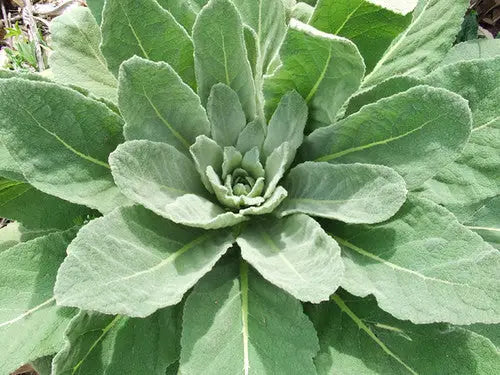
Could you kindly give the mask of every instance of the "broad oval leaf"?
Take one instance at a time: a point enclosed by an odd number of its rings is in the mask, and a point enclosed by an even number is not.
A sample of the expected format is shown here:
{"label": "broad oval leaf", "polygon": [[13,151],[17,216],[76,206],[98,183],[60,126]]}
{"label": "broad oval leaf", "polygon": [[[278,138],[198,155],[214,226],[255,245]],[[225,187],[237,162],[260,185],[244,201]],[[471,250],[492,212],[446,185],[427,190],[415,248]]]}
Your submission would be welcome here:
{"label": "broad oval leaf", "polygon": [[371,71],[394,38],[398,36],[408,25],[411,19],[411,15],[404,15],[394,12],[379,5],[373,3],[377,1],[357,0],[344,1],[332,0],[319,0],[316,5],[309,23],[316,28],[325,32],[347,38],[356,44],[362,56],[367,67],[367,72]]}
{"label": "broad oval leaf", "polygon": [[248,262],[265,278],[275,285],[280,287],[298,299],[307,302],[317,303],[327,300],[339,287],[343,274],[343,265],[340,255],[340,247],[331,237],[327,235],[316,221],[306,215],[298,214],[281,219],[273,218],[244,227],[243,231],[236,240],[241,249],[241,255]]}
{"label": "broad oval leaf", "polygon": [[375,375],[386,374],[397,375],[438,374],[469,375],[494,374],[500,372],[500,365],[498,353],[494,345],[485,337],[463,328],[453,327],[443,324],[416,325],[406,321],[398,320],[378,308],[374,298],[361,299],[346,293],[337,293],[332,302],[314,306],[308,306],[307,311],[317,330],[321,349],[314,361],[319,375],[329,375],[333,373]]}
{"label": "broad oval leaf", "polygon": [[41,357],[53,354],[60,350],[63,344],[63,334],[66,327],[75,313],[74,309],[56,306],[53,290],[58,268],[66,255],[65,251],[73,236],[73,231],[55,233],[11,247],[7,250],[0,252],[0,298],[2,305],[0,312],[0,336],[2,340],[2,350],[0,350],[0,373],[7,374],[13,372],[22,365]]}
{"label": "broad oval leaf", "polygon": [[232,88],[238,95],[248,122],[254,119],[256,110],[254,82],[250,64],[247,58],[242,21],[235,6],[228,0],[212,0],[200,11],[193,28],[193,39],[195,50],[194,58],[198,91],[202,104],[206,105],[212,86],[218,83],[223,83]]}
{"label": "broad oval leaf", "polygon": [[365,69],[362,58],[354,44],[347,39],[324,33],[298,21],[292,20],[286,36],[280,50],[281,65],[272,75],[265,77],[264,92],[266,100],[266,111],[267,117],[271,116],[284,94],[291,90],[296,90],[305,100],[309,107],[310,116],[309,130],[334,123],[338,112],[346,100],[359,88]]}
{"label": "broad oval leaf", "polygon": [[318,349],[316,334],[311,323],[304,314],[300,302],[266,281],[242,261],[240,267],[234,262],[217,267],[199,282],[186,301],[183,317],[183,332],[181,342],[181,353],[179,373],[216,375],[223,374],[277,374],[282,373],[312,375],[316,373],[312,360]]}
{"label": "broad oval leaf", "polygon": [[30,184],[42,191],[68,201],[97,209],[102,212],[108,212],[118,206],[129,202],[119,191],[115,185],[107,161],[109,153],[113,151],[119,143],[123,142],[121,118],[101,103],[88,98],[73,90],[50,83],[30,81],[14,78],[8,80],[0,80],[0,100],[3,104],[0,108],[0,136],[2,141]]}
{"label": "broad oval leaf", "polygon": [[208,272],[233,243],[233,237],[229,231],[207,231],[185,227],[164,219],[139,206],[120,208],[105,216],[93,221],[81,229],[76,238],[68,248],[68,256],[59,270],[54,292],[59,305],[76,306],[85,310],[91,310],[109,314],[122,314],[134,317],[145,317],[159,309],[180,302],[185,292],[191,288],[204,274]]}
{"label": "broad oval leaf", "polygon": [[283,216],[299,212],[315,216],[338,220],[348,223],[365,223],[369,224],[385,221],[394,215],[400,208],[406,199],[406,186],[403,178],[392,169],[387,167],[367,164],[346,164],[334,165],[325,163],[305,162],[292,169],[283,185],[288,192],[288,197],[279,209],[279,214]]}
{"label": "broad oval leaf", "polygon": [[69,324],[65,334],[65,345],[59,353],[53,358],[53,373],[59,375],[88,374],[140,374],[165,375],[166,368],[178,358],[180,347],[180,308],[176,306],[163,309],[146,318],[132,318],[124,316],[113,316],[92,312],[80,311]]}
{"label": "broad oval leaf", "polygon": [[154,61],[164,61],[170,64],[188,85],[194,88],[196,84],[194,74],[193,51],[193,44],[187,32],[168,11],[161,7],[156,0],[142,0],[139,13],[136,0],[106,0],[103,12],[103,19],[101,27],[103,38],[101,49],[107,61],[111,71],[116,75],[122,62],[136,55]]}
{"label": "broad oval leaf", "polygon": [[492,246],[500,250],[500,223],[498,219],[500,216],[500,195],[499,195],[486,201],[472,216],[465,220],[463,224],[469,229],[477,233]]}
{"label": "broad oval leaf", "polygon": [[206,113],[200,102],[199,98],[193,90],[183,82],[177,73],[166,63],[149,61],[136,56],[121,64],[119,79],[119,103],[121,112],[126,122],[124,129],[126,140],[145,139],[157,142],[165,142],[175,147],[186,154],[190,146],[194,143],[197,136],[210,134],[210,127]]}
{"label": "broad oval leaf", "polygon": [[418,86],[404,92],[382,99],[375,103],[365,106],[359,111],[334,125],[316,130],[305,141],[302,150],[302,159],[344,164],[353,163],[382,164],[394,169],[404,178],[410,190],[419,186],[438,172],[443,167],[457,158],[469,139],[471,128],[471,114],[466,99],[444,89],[425,86]]}
{"label": "broad oval leaf", "polygon": [[101,33],[98,25],[88,9],[81,7],[75,7],[53,20],[50,28],[53,53],[50,54],[49,63],[55,79],[59,83],[67,85],[69,84],[84,88],[98,97],[105,98],[116,104],[118,97],[117,87],[118,83],[115,77],[108,69],[107,63],[99,48],[101,41]]}
{"label": "broad oval leaf", "polygon": [[500,56],[500,39],[476,39],[460,43],[451,48],[441,62],[441,65],[445,65],[458,62],[479,59],[485,59]]}
{"label": "broad oval leaf", "polygon": [[469,0],[426,0],[420,2],[419,6],[414,13],[412,22],[392,43],[379,60],[369,75],[365,76],[363,87],[371,86],[397,74],[410,74],[421,75],[429,72],[438,65],[451,47],[461,26],[463,17],[469,4]]}
{"label": "broad oval leaf", "polygon": [[113,175],[118,186],[125,195],[134,201],[141,204],[161,216],[180,224],[208,229],[214,229],[227,226],[231,226],[245,220],[243,216],[232,212],[228,212],[208,199],[208,194],[192,161],[174,147],[167,144],[143,140],[139,141],[130,141],[121,145],[109,156]]}
{"label": "broad oval leaf", "polygon": [[430,201],[413,197],[409,198],[398,214],[385,223],[369,226],[331,226],[327,229],[341,246],[344,263],[346,267],[342,287],[351,293],[362,297],[372,294],[376,297],[380,307],[399,319],[406,319],[418,324],[438,322],[447,322],[455,324],[488,323],[500,323],[500,291],[498,281],[498,271],[500,267],[500,253],[481,239],[481,237],[461,225],[451,213],[444,208]]}

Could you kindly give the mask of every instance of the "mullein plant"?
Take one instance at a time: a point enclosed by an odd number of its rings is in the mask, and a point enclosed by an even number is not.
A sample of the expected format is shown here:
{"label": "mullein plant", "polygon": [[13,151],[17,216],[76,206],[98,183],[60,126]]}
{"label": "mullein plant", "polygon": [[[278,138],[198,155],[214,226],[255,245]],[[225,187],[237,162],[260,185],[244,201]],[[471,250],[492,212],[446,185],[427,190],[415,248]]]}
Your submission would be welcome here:
{"label": "mullein plant", "polygon": [[499,288],[500,40],[476,40],[453,46],[469,0],[420,0],[413,12],[405,15],[365,0],[319,0],[315,6],[283,0],[88,0],[89,8],[77,7],[52,22],[50,72],[40,75],[0,71],[0,215],[15,221],[0,230],[0,374],[6,374],[31,361],[41,375],[290,374],[486,374],[500,374],[499,351],[500,292]]}

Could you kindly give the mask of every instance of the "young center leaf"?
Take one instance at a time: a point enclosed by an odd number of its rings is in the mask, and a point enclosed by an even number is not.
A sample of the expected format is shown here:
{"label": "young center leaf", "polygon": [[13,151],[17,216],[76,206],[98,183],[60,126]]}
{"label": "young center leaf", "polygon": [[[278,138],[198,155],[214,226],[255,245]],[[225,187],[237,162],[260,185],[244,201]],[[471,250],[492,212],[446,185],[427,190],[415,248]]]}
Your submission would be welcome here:
{"label": "young center leaf", "polygon": [[181,226],[162,218],[139,206],[116,209],[110,214],[95,220],[83,228],[68,249],[68,256],[60,268],[54,291],[59,305],[76,306],[82,309],[97,311],[109,314],[122,314],[135,317],[146,317],[161,308],[179,303],[183,296],[204,274],[208,272],[233,243],[233,237],[229,231],[207,231]]}
{"label": "young center leaf", "polygon": [[239,264],[236,260],[227,264],[219,266],[201,280],[186,301],[183,318],[183,333],[181,343],[180,373],[193,374],[201,373],[208,374],[261,374],[294,373],[307,375],[316,373],[312,360],[318,349],[317,339],[311,323],[304,314],[301,304],[291,296],[264,280],[243,261]]}

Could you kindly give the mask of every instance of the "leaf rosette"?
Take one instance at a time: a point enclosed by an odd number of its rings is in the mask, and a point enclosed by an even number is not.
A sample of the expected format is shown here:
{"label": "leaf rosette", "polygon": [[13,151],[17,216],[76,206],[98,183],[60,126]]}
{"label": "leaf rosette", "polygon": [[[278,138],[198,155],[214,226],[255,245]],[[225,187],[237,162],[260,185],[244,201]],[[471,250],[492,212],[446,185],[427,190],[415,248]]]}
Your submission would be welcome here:
{"label": "leaf rosette", "polygon": [[[0,189],[0,215],[18,222],[0,230],[0,267],[9,271],[0,277],[0,337],[18,335],[0,355],[0,372],[11,372],[20,364],[50,356],[52,374],[208,374],[453,373],[476,374],[497,373],[498,357],[494,334],[485,333],[499,321],[497,228],[498,198],[498,89],[491,83],[500,80],[499,44],[484,40],[451,47],[468,1],[422,0],[411,14],[404,15],[369,1],[320,0],[314,5],[277,0],[142,0],[140,13],[134,0],[87,1],[90,9],[78,7],[53,20],[52,77],[0,71]],[[451,358],[459,364],[449,369],[441,358]],[[24,345],[36,326],[33,345]],[[486,44],[493,53],[484,56]]]}

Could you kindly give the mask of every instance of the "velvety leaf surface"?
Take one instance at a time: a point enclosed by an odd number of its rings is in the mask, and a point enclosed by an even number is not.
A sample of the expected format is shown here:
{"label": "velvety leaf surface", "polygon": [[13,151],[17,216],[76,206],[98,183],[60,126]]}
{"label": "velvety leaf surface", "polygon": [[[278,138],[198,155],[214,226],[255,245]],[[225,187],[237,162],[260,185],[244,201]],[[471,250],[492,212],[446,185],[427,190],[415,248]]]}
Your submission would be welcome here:
{"label": "velvety leaf surface", "polygon": [[22,234],[19,223],[11,222],[5,226],[0,229],[0,253],[21,242],[22,242]]}
{"label": "velvety leaf surface", "polygon": [[87,5],[91,12],[97,22],[98,25],[100,25],[102,20],[102,13],[104,6],[104,4],[105,0],[86,0]]}
{"label": "velvety leaf surface", "polygon": [[66,85],[70,84],[84,88],[98,97],[106,98],[116,104],[117,100],[117,80],[108,69],[106,61],[100,50],[101,36],[99,26],[89,10],[82,7],[76,7],[53,20],[50,30],[53,51],[50,55],[49,63],[56,82]]}
{"label": "velvety leaf surface", "polygon": [[110,152],[114,150],[119,143],[123,142],[121,118],[103,104],[85,97],[75,91],[54,84],[16,79],[0,80],[0,138],[22,171],[26,179],[36,188],[44,192],[72,202],[107,212],[120,205],[128,202],[115,186],[107,160]]}
{"label": "velvety leaf surface", "polygon": [[136,55],[154,61],[166,61],[179,74],[186,83],[192,87],[196,86],[194,74],[193,51],[192,41],[186,31],[169,12],[161,7],[156,0],[142,0],[140,6],[140,11],[138,11],[136,0],[107,0],[104,6],[102,28],[103,40],[101,49],[112,72],[117,75],[120,63]]}
{"label": "velvety leaf surface", "polygon": [[426,86],[419,86],[364,107],[359,111],[334,125],[316,130],[304,141],[302,159],[338,163],[362,163],[386,165],[396,170],[405,180],[409,189],[414,189],[433,176],[441,168],[457,158],[469,139],[471,126],[471,115],[467,103],[462,97],[443,89]]}
{"label": "velvety leaf surface", "polygon": [[206,113],[198,97],[189,86],[185,84],[174,70],[167,63],[149,61],[136,56],[123,63],[120,69],[119,84],[119,103],[121,112],[126,122],[124,131],[127,140],[138,139],[147,139],[157,142],[165,142],[175,147],[184,153],[188,153],[189,146],[193,144],[197,136],[202,134],[209,135],[210,127]]}
{"label": "velvety leaf surface", "polygon": [[336,115],[342,105],[358,88],[364,73],[364,63],[355,45],[349,40],[321,32],[296,20],[292,20],[280,51],[280,57],[283,64],[271,75],[266,77],[264,85],[264,92],[266,100],[266,109],[267,117],[271,116],[283,95],[294,88],[308,103],[310,114],[310,130],[333,123]]}
{"label": "velvety leaf surface", "polygon": [[222,171],[221,168],[223,161],[223,149],[212,139],[202,135],[202,136],[197,137],[196,142],[190,147],[190,151],[194,164],[205,187],[209,192],[213,193],[213,189],[207,175],[207,167],[211,166],[213,170],[220,175]]}
{"label": "velvety leaf surface", "polygon": [[0,176],[3,177],[19,181],[23,181],[25,180],[21,170],[18,165],[12,157],[6,147],[0,142]]}
{"label": "velvety leaf surface", "polygon": [[284,186],[288,193],[288,197],[279,210],[281,216],[299,212],[315,216],[338,220],[349,223],[373,223],[385,221],[394,215],[406,200],[406,186],[404,180],[393,169],[383,166],[364,164],[344,164],[334,165],[326,163],[305,162],[292,169],[285,181]]}
{"label": "velvety leaf surface", "polygon": [[189,158],[173,147],[167,144],[148,141],[130,141],[120,145],[110,157],[110,162],[116,183],[124,194],[134,201],[143,205],[159,215],[180,224],[209,229],[213,229],[233,225],[244,220],[243,216],[225,210],[208,199],[208,194],[193,163]]}
{"label": "velvety leaf surface", "polygon": [[203,105],[207,102],[212,86],[218,83],[223,83],[232,88],[238,95],[248,122],[255,118],[255,91],[251,68],[247,57],[244,38],[242,21],[234,5],[228,0],[211,0],[202,10],[199,14],[193,29],[193,41],[195,48],[195,59],[196,77],[198,85],[198,92]]}
{"label": "velvety leaf surface", "polygon": [[166,368],[178,358],[179,352],[180,327],[179,310],[177,306],[163,309],[146,318],[131,318],[124,316],[113,316],[90,312],[82,311],[71,321],[66,332],[65,346],[54,358],[54,375],[119,374],[138,374],[165,375]]}
{"label": "velvety leaf surface", "polygon": [[372,70],[375,65],[394,38],[398,36],[408,25],[411,19],[411,15],[404,16],[365,0],[352,0],[348,1],[328,0],[319,0],[314,8],[314,12],[309,22],[314,27],[322,31],[332,34],[344,37],[355,43],[364,59],[368,72]]}
{"label": "velvety leaf surface", "polygon": [[78,224],[83,224],[89,215],[93,216],[99,214],[92,210],[87,207],[74,204],[51,195],[46,194],[38,190],[29,184],[17,181],[9,180],[0,178],[0,217],[20,222],[27,228],[34,230],[63,230],[68,229]]}
{"label": "velvety leaf surface", "polygon": [[278,50],[286,30],[285,15],[285,7],[282,1],[268,0],[232,0],[239,12],[244,23],[252,28],[256,34],[256,40],[259,47],[258,65],[258,69],[257,75],[265,73],[270,62]]}
{"label": "velvety leaf surface", "polygon": [[497,196],[486,201],[469,219],[465,220],[464,225],[469,229],[477,233],[492,246],[500,250],[500,196]]}
{"label": "velvety leaf surface", "polygon": [[207,107],[208,116],[210,120],[211,132],[212,139],[221,147],[230,146],[235,146],[238,138],[242,130],[246,125],[246,118],[238,96],[235,91],[225,84],[220,83],[213,86],[208,100]]}
{"label": "velvety leaf surface", "polygon": [[261,150],[266,134],[266,125],[262,121],[258,119],[249,123],[242,131],[239,136],[237,141],[236,148],[242,153],[244,153],[255,147]]}
{"label": "velvety leaf surface", "polygon": [[[376,102],[381,99],[386,98],[398,93],[406,91],[413,87],[424,84],[424,80],[410,76],[398,75],[387,79],[376,85],[358,92],[350,98],[344,115],[346,117],[360,110],[364,106]],[[426,81],[429,85],[433,86],[432,82]]]}
{"label": "velvety leaf surface", "polygon": [[472,375],[494,374],[500,371],[499,355],[494,346],[488,339],[466,329],[452,327],[442,324],[415,325],[407,321],[398,320],[378,308],[374,298],[361,299],[345,293],[335,294],[332,302],[308,306],[307,310],[319,335],[321,349],[315,361],[319,375],[323,375],[335,373],[372,375],[389,374],[400,375],[413,374]]}
{"label": "velvety leaf surface", "polygon": [[95,220],[82,228],[68,249],[68,256],[59,271],[54,293],[59,304],[112,314],[121,314],[137,317],[144,317],[163,307],[173,305],[179,302],[186,291],[190,288],[208,271],[233,243],[232,234],[222,231],[205,231],[181,226],[159,217],[139,206],[116,209],[110,214]]}
{"label": "velvety leaf surface", "polygon": [[343,266],[340,256],[340,249],[338,245],[331,237],[326,234],[318,223],[306,215],[299,214],[280,219],[274,218],[246,226],[236,241],[241,249],[241,255],[247,261],[268,280],[273,284],[280,287],[298,299],[304,301],[316,303],[326,300],[336,291],[339,286],[343,275]]}
{"label": "velvety leaf surface", "polygon": [[369,226],[346,226],[328,227],[327,232],[332,233],[342,249],[343,260],[346,267],[342,287],[354,294],[360,296],[375,295],[380,307],[399,319],[408,319],[415,323],[448,322],[455,324],[486,323],[499,323],[500,293],[498,282],[498,272],[500,265],[500,253],[481,239],[481,237],[461,225],[450,212],[431,201],[410,197],[397,215],[385,223]]}
{"label": "velvety leaf surface", "polygon": [[0,334],[2,345],[0,352],[0,373],[9,374],[22,365],[43,356],[49,355],[58,351],[63,343],[63,333],[74,313],[73,309],[57,307],[53,293],[57,270],[66,255],[65,251],[72,237],[72,233],[63,233],[59,232],[11,247],[7,250],[0,252],[0,298],[2,302],[0,310]]}
{"label": "velvety leaf surface", "polygon": [[188,298],[184,309],[181,357],[179,373],[186,374],[250,374],[254,375],[275,374],[292,374],[311,375],[316,373],[312,360],[318,349],[317,338],[311,323],[304,314],[300,302],[266,281],[242,261],[239,270],[236,262],[217,267],[199,282]]}
{"label": "velvety leaf surface", "polygon": [[201,7],[194,1],[190,0],[157,0],[159,4],[173,15],[177,22],[181,24],[186,30],[190,35],[197,15]]}
{"label": "velvety leaf surface", "polygon": [[436,70],[423,79],[427,84],[447,89],[456,93],[468,100],[473,117],[473,127],[476,128],[492,126],[496,123],[500,123],[499,105],[500,89],[498,82],[500,82],[500,56],[495,58],[476,60],[463,61],[456,63],[447,65]]}
{"label": "velvety leaf surface", "polygon": [[397,74],[410,74],[421,75],[429,72],[438,65],[451,47],[461,26],[463,16],[469,4],[469,0],[428,0],[420,2],[420,7],[414,12],[411,24],[396,38],[378,61],[370,74],[366,76],[363,84],[366,88]]}
{"label": "velvety leaf surface", "polygon": [[454,46],[441,61],[441,65],[445,65],[461,61],[465,61],[477,59],[485,59],[500,56],[500,39],[476,39],[460,43]]}

